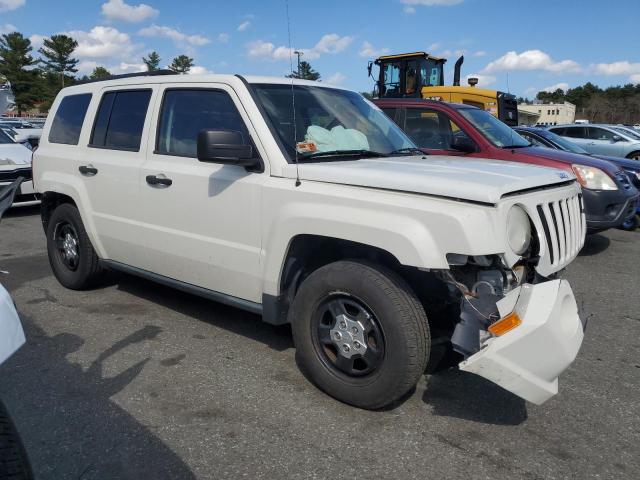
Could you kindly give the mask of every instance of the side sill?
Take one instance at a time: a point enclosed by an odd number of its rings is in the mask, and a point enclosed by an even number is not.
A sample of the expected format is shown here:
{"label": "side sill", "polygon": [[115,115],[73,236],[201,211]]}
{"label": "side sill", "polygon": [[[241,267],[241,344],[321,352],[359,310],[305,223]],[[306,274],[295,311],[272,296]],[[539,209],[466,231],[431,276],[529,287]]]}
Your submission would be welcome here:
{"label": "side sill", "polygon": [[[255,314],[262,315],[263,311],[262,304],[250,301],[215,291],[209,290],[198,286],[183,282],[151,272],[111,260],[100,260],[101,264],[108,268],[144,278],[170,287],[188,293],[217,302],[244,310]],[[264,318],[269,324],[268,319]]]}

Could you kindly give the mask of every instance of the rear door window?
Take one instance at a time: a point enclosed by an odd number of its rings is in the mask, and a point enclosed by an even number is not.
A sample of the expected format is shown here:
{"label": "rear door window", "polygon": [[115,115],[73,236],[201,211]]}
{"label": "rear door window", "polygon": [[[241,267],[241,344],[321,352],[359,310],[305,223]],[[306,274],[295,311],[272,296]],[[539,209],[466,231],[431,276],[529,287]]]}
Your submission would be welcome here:
{"label": "rear door window", "polygon": [[565,136],[573,138],[579,138],[583,139],[586,138],[586,131],[585,127],[567,127],[563,136]]}
{"label": "rear door window", "polygon": [[89,146],[116,150],[139,151],[143,129],[151,95],[151,90],[132,90],[128,91],[118,91],[108,92],[103,95],[96,118]]}
{"label": "rear door window", "polygon": [[155,153],[191,157],[197,157],[197,142],[198,134],[204,130],[227,130],[241,132],[249,142],[250,136],[242,118],[229,94],[221,90],[189,89],[170,89],[165,92],[160,117],[156,149]]}
{"label": "rear door window", "polygon": [[70,95],[63,98],[55,114],[48,137],[49,142],[53,143],[73,145],[77,145],[79,140],[82,127],[92,95],[89,93],[85,94]]}

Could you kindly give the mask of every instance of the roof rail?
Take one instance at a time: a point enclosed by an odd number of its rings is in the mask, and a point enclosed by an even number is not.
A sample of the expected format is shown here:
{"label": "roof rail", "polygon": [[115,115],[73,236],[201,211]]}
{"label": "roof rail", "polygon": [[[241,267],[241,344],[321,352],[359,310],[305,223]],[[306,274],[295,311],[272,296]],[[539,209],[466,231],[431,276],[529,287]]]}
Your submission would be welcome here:
{"label": "roof rail", "polygon": [[85,84],[119,79],[137,77],[153,76],[172,75],[177,75],[178,73],[168,69],[159,70],[142,72],[130,73],[126,74],[114,75],[93,79],[83,80],[77,82],[73,85],[81,85]]}

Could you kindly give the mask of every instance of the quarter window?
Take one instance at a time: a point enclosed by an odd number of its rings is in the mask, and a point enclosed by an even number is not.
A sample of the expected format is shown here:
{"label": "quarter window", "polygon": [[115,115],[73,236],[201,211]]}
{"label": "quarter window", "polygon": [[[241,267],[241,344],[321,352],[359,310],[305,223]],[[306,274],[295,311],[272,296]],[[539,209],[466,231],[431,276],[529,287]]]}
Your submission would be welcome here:
{"label": "quarter window", "polygon": [[86,113],[92,96],[91,94],[79,94],[64,97],[59,106],[54,117],[48,138],[49,142],[53,143],[73,145],[77,145]]}
{"label": "quarter window", "polygon": [[249,134],[244,122],[232,100],[226,92],[218,90],[200,90],[177,89],[166,91],[163,102],[156,149],[156,153],[192,157],[197,157],[197,142],[198,134],[204,130],[222,130],[239,131],[249,140]]}
{"label": "quarter window", "polygon": [[139,151],[143,129],[151,95],[151,90],[137,90],[133,91],[116,91],[105,93],[102,98],[97,114],[91,139],[90,146],[117,150]]}

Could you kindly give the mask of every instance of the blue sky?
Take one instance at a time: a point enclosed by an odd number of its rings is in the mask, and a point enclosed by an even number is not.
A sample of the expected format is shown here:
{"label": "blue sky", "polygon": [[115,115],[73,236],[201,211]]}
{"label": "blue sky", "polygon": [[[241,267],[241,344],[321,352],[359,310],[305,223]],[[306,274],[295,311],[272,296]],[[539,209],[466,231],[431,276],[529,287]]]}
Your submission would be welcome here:
{"label": "blue sky", "polygon": [[[366,61],[381,53],[423,50],[449,58],[446,81],[451,82],[451,70],[458,54],[465,53],[463,74],[479,76],[481,85],[531,97],[539,90],[557,86],[565,88],[591,81],[601,86],[640,82],[640,0],[615,0],[609,9],[601,0],[540,0],[533,2],[498,0],[325,0],[318,2],[288,0],[293,48],[304,50],[306,58],[325,80],[358,90],[371,90],[372,82],[366,75]],[[197,72],[282,75],[288,72],[289,64],[285,0],[253,1],[101,0],[0,0],[0,33],[16,29],[32,39],[35,46],[39,46],[42,37],[61,32],[71,34],[81,43],[75,55],[81,60],[82,73],[90,72],[97,64],[105,66],[115,73],[135,71],[140,68],[141,56],[152,50],[159,51],[165,66],[176,55],[186,53],[195,58]]]}

